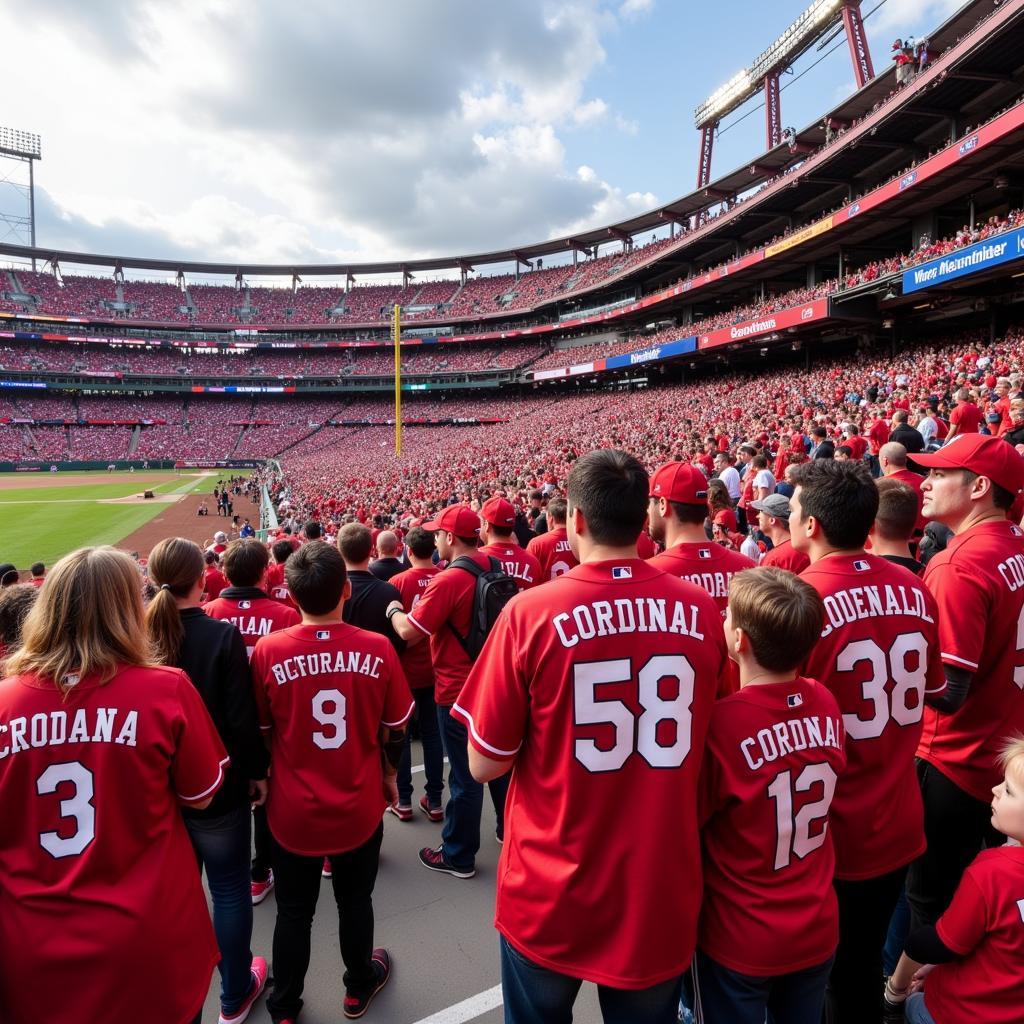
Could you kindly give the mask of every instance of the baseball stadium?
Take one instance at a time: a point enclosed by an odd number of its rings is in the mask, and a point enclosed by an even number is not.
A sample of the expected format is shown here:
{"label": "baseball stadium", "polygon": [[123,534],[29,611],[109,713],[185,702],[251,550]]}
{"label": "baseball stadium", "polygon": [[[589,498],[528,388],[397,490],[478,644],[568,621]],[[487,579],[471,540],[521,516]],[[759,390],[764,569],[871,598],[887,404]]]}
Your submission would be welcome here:
{"label": "baseball stadium", "polygon": [[[36,177],[46,173],[44,138],[0,126],[0,195],[0,298],[0,632],[13,673],[41,673],[47,590],[72,585],[80,550],[110,546],[132,555],[157,663],[189,673],[190,611],[239,626],[252,664],[245,725],[273,731],[268,767],[215,713],[230,700],[195,685],[214,718],[210,750],[250,768],[231,814],[243,814],[245,931],[209,838],[183,816],[207,879],[193,960],[162,978],[138,965],[151,1004],[132,1014],[118,997],[108,1021],[317,1023],[362,1015],[391,1024],[696,1021],[1021,1024],[1024,958],[1024,860],[1002,842],[1023,837],[1024,809],[992,811],[1024,766],[1024,558],[1024,0],[967,0],[887,51],[866,1],[817,0],[764,12],[764,49],[723,85],[709,79],[688,131],[697,145],[695,187],[670,201],[529,243],[497,236],[480,251],[318,262],[180,258],[177,253],[53,248],[36,231]],[[330,831],[329,820],[359,821],[365,801],[316,771],[314,755],[348,750],[359,726],[347,682],[314,681],[315,749],[292,783],[282,696],[306,670],[281,639],[308,628],[330,643],[343,621],[392,641],[366,650],[410,685],[418,723],[411,739],[393,679],[366,742],[397,788],[376,839]],[[126,965],[82,1004],[22,992],[21,975],[61,988],[123,942],[155,957],[162,947],[118,928],[77,952],[40,942],[42,965],[0,953],[0,1019],[87,1022],[117,985],[141,998]],[[48,856],[37,872],[53,915],[87,914],[64,870],[103,845],[72,849],[76,778],[58,776],[61,816],[24,815]],[[21,703],[0,681],[0,817],[21,808],[35,779],[15,771],[48,747],[12,737],[53,707]],[[787,127],[782,95],[828,47],[844,59],[847,85],[801,126]],[[33,930],[31,891],[25,848],[0,841],[0,947]],[[584,735],[560,754],[539,680],[567,659],[565,735]],[[713,161],[720,134],[747,118],[757,155],[725,172]],[[793,689],[777,723],[752,724],[758,673]],[[647,581],[652,597],[585,604],[603,558],[618,559],[601,589]],[[481,590],[487,563],[459,575],[453,563],[482,557],[515,595],[492,621]],[[632,473],[641,483],[639,537],[606,527]],[[729,852],[726,835],[755,835],[754,804],[772,816],[763,866],[754,848]],[[785,884],[807,886],[809,904],[756,915]],[[662,872],[698,880],[665,885],[666,921],[639,882]],[[436,581],[465,574],[464,630]],[[251,639],[230,603],[275,605]],[[340,572],[333,625],[311,581]],[[175,540],[200,569],[182,585],[167,567]],[[179,874],[150,900],[176,901],[193,866],[167,858]],[[839,521],[871,505],[857,540],[840,542]],[[659,824],[651,786],[691,824]],[[696,766],[736,748],[746,760],[700,776]],[[28,615],[12,628],[2,596],[19,589]],[[841,556],[863,590],[836,590]],[[206,791],[199,766],[173,793]],[[409,601],[396,573],[424,573]],[[245,946],[240,990],[228,945]],[[688,617],[666,618],[664,601],[686,600]],[[195,640],[209,659],[233,638]],[[676,545],[703,559],[671,568]],[[564,768],[566,800],[544,779]],[[372,575],[392,598],[354,587]],[[622,884],[627,901],[594,908]],[[176,810],[169,845],[186,836]],[[982,936],[964,920],[998,921]]]}

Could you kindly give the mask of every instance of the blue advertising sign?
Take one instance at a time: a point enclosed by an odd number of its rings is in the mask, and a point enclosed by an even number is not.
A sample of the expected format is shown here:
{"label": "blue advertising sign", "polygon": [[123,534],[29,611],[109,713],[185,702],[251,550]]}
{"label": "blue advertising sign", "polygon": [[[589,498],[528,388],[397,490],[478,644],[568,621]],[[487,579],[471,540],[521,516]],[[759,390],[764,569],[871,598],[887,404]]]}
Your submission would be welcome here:
{"label": "blue advertising sign", "polygon": [[605,369],[612,369],[633,366],[650,362],[663,360],[675,356],[689,354],[695,352],[697,348],[697,336],[690,336],[667,343],[618,356],[608,358],[605,362]]}
{"label": "blue advertising sign", "polygon": [[1024,257],[1024,227],[972,245],[904,272],[902,280],[904,294],[914,292],[975,273]]}

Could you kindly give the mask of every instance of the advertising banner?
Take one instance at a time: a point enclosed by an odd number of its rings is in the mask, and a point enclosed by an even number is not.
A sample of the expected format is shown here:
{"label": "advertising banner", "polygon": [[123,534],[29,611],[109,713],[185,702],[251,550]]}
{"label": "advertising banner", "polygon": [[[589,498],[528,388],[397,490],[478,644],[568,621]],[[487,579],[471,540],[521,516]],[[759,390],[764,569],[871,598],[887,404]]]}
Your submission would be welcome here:
{"label": "advertising banner", "polygon": [[757,319],[745,321],[697,337],[700,351],[726,344],[757,339],[771,333],[826,318],[828,314],[828,299],[819,299],[801,306],[782,310]]}
{"label": "advertising banner", "polygon": [[1024,257],[1024,227],[985,240],[955,251],[947,255],[922,264],[905,272],[902,279],[903,293],[907,294],[960,278]]}

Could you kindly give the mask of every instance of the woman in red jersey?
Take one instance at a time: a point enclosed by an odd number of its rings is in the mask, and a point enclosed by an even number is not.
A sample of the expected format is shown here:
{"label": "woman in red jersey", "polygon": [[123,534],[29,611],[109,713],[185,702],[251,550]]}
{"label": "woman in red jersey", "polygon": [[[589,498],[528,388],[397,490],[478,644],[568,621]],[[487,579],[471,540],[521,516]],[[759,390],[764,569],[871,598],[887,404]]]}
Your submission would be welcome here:
{"label": "woman in red jersey", "polygon": [[183,671],[151,664],[136,565],[128,555],[109,547],[83,548],[65,557],[54,568],[24,624],[22,647],[6,661],[7,677],[0,682],[0,870],[0,1003],[5,1024],[60,1024],[71,1021],[103,1021],[107,1024],[181,1024],[198,1018],[219,955],[179,805],[205,807],[221,783],[227,758],[203,702]]}

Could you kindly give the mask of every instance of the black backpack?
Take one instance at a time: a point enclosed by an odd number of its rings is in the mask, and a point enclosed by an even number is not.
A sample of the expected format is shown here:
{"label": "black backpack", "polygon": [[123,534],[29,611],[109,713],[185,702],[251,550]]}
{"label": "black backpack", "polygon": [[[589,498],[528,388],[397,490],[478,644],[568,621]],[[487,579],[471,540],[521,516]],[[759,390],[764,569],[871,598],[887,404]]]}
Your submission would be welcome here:
{"label": "black backpack", "polygon": [[504,572],[499,561],[489,556],[490,568],[484,571],[471,557],[461,556],[452,561],[448,568],[458,568],[470,573],[476,581],[468,636],[464,637],[449,622],[448,626],[461,644],[471,662],[478,657],[490,632],[503,608],[519,591],[516,582]]}

